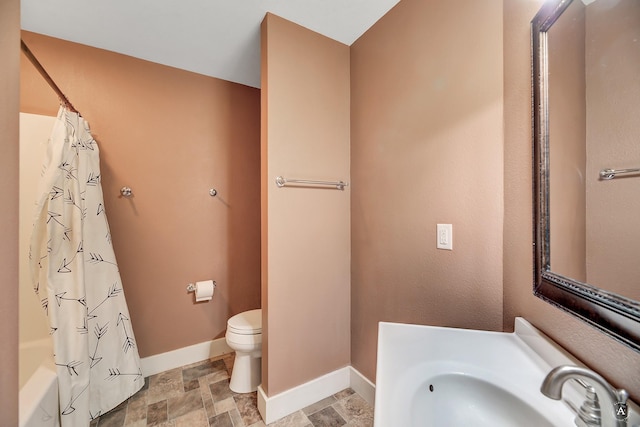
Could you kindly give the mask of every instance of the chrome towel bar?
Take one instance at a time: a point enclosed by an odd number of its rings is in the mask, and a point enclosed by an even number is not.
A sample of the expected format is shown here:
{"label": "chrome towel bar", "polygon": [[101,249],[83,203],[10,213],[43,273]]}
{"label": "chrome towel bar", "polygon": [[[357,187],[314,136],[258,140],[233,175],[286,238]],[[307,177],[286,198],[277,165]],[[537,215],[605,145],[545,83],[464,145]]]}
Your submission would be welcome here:
{"label": "chrome towel bar", "polygon": [[599,175],[601,179],[605,180],[609,180],[614,179],[617,175],[630,174],[636,174],[640,173],[640,168],[632,168],[630,169],[604,169],[600,171]]}
{"label": "chrome towel bar", "polygon": [[282,188],[283,187],[290,184],[297,184],[301,186],[313,186],[330,187],[334,187],[340,190],[344,190],[344,188],[350,184],[342,181],[323,181],[307,180],[291,179],[287,179],[281,176],[277,176],[275,181],[278,187]]}

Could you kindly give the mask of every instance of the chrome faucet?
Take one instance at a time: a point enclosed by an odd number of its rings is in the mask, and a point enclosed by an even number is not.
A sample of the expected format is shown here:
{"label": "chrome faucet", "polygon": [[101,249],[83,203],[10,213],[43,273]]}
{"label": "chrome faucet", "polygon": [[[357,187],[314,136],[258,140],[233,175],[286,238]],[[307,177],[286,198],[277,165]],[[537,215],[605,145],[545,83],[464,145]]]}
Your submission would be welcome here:
{"label": "chrome faucet", "polygon": [[[541,387],[541,392],[550,399],[560,400],[562,396],[562,388],[565,382],[570,379],[581,379],[588,383],[594,389],[604,395],[598,396],[589,388],[591,392],[587,394],[588,401],[584,403],[576,419],[576,424],[580,426],[601,426],[601,412],[605,422],[604,426],[627,427],[628,409],[626,405],[629,394],[623,389],[615,389],[600,375],[588,369],[576,366],[564,365],[552,369],[545,378]],[[604,397],[606,397],[600,406],[598,402]],[[588,410],[593,407],[593,411]]]}

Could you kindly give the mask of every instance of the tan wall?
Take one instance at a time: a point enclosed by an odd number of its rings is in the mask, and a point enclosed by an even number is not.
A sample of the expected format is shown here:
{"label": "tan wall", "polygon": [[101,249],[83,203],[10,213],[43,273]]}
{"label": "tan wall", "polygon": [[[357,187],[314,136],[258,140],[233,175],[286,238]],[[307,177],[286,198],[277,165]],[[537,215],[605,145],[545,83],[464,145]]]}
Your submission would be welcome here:
{"label": "tan wall", "polygon": [[[389,321],[495,330],[502,330],[502,243],[503,187],[502,2],[467,0],[443,1],[403,0],[352,46],[352,242],[352,365],[373,381],[375,375],[378,321]],[[436,223],[453,223],[453,251],[436,250]]]}
{"label": "tan wall", "polygon": [[263,349],[263,388],[271,396],[350,364],[350,318],[350,186],[343,191],[332,189],[276,187],[275,176],[314,180],[349,180],[349,47],[268,13],[262,25],[263,58],[262,62],[263,194],[263,305],[267,310],[263,315],[269,328],[263,335],[267,345]]}
{"label": "tan wall", "polygon": [[531,63],[529,47],[530,33],[530,21],[542,4],[543,0],[512,1],[504,0],[504,65],[505,125],[504,178],[506,183],[504,196],[505,210],[504,235],[504,330],[512,330],[515,316],[523,316],[588,365],[599,372],[617,386],[626,388],[637,402],[640,398],[640,353],[635,352],[611,339],[591,327],[534,296],[532,292],[533,268],[532,241],[531,146]]}
{"label": "tan wall", "polygon": [[3,295],[0,299],[0,336],[2,340],[0,352],[0,424],[8,426],[18,425],[18,270],[18,170],[19,146],[18,142],[19,124],[19,90],[18,86],[20,65],[19,60],[19,37],[20,19],[19,12],[20,2],[16,0],[0,1],[0,57],[2,61],[0,68],[0,146],[0,191],[2,195],[0,206],[0,219],[2,223],[2,239],[0,239],[0,291]]}
{"label": "tan wall", "polygon": [[587,278],[586,265],[586,232],[585,228],[586,216],[586,148],[585,144],[586,136],[585,81],[585,7],[581,1],[573,1],[548,32],[549,103],[554,107],[549,110],[549,120],[550,186],[550,264],[553,271],[584,282]]}
{"label": "tan wall", "polygon": [[640,57],[637,53],[637,41],[640,37],[640,2],[628,0],[614,2],[601,0],[587,6],[587,63],[589,71],[587,75],[587,143],[588,147],[587,178],[588,245],[587,250],[588,282],[635,300],[640,300],[640,287],[638,283],[640,268],[638,257],[640,250],[640,223],[637,216],[640,211],[640,179],[639,175],[617,178],[612,181],[599,181],[598,176],[600,169],[614,168],[619,169],[640,167],[640,152],[638,148],[638,136],[640,132],[640,121],[638,117],[638,101],[640,97]]}
{"label": "tan wall", "polygon": [[[259,116],[259,91],[252,88],[24,31],[23,38],[48,72],[90,124],[101,149],[102,184],[116,254],[141,356],[145,357],[224,336],[228,316],[260,305]],[[55,115],[58,107],[55,95],[23,55],[22,61],[21,112]],[[186,292],[187,283],[212,278],[219,284],[212,302],[195,304],[193,295]],[[130,185],[135,195],[130,199],[120,198],[119,188]],[[214,199],[207,192],[212,187],[219,191]]]}

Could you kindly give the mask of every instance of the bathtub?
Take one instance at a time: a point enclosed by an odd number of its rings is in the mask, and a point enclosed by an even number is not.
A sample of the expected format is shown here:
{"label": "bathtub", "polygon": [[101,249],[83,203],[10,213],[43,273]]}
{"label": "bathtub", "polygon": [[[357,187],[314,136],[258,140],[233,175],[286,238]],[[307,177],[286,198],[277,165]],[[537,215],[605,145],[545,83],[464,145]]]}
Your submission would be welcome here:
{"label": "bathtub", "polygon": [[58,408],[58,387],[55,367],[52,356],[52,346],[50,338],[20,344],[19,353],[19,382],[20,386],[19,399],[19,427],[60,427]]}

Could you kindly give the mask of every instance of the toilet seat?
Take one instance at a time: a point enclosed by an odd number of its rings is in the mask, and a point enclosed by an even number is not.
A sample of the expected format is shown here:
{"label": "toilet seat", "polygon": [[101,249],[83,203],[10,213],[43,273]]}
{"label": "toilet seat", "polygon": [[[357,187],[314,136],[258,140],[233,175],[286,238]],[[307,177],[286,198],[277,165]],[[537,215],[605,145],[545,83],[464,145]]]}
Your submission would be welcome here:
{"label": "toilet seat", "polygon": [[257,335],[262,333],[261,320],[262,322],[261,309],[256,309],[237,314],[229,319],[227,323],[227,332],[230,333],[240,335]]}

